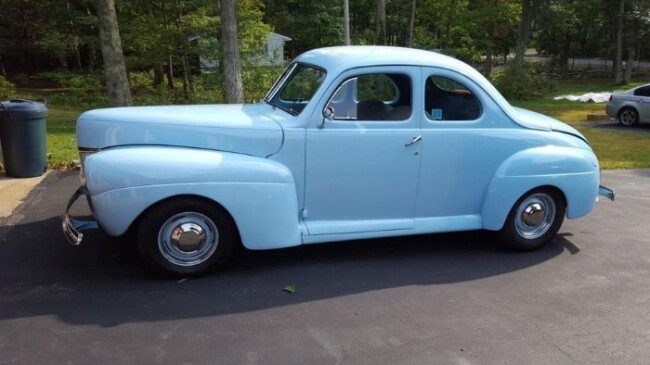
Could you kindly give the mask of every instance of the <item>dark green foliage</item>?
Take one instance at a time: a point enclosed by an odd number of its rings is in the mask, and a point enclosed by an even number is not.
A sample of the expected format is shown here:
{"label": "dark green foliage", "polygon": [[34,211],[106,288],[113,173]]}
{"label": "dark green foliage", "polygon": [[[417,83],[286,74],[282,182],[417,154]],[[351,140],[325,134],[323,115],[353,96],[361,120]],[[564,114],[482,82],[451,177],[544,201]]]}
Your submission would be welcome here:
{"label": "dark green foliage", "polygon": [[246,99],[247,102],[254,102],[263,99],[268,91],[283,71],[284,67],[279,67],[245,67],[242,71],[242,76]]}
{"label": "dark green foliage", "polygon": [[10,82],[5,78],[2,76],[0,76],[0,101],[8,99],[14,97],[16,94],[16,90],[14,84]]}
{"label": "dark green foliage", "polygon": [[326,46],[339,45],[343,44],[343,18],[342,1],[336,0],[308,1],[300,0],[265,0],[265,21],[273,26],[277,32],[293,39],[286,45],[290,57],[294,57],[307,50]]}
{"label": "dark green foliage", "polygon": [[104,82],[104,78],[102,74],[81,74],[68,71],[58,71],[54,72],[49,72],[39,73],[35,79],[40,80],[44,83],[57,88],[88,89],[100,89]]}
{"label": "dark green foliage", "polygon": [[500,91],[502,95],[508,99],[523,100],[527,100],[545,95],[555,88],[555,83],[540,72],[540,67],[534,64],[524,64],[524,67],[520,67],[510,66],[500,71],[495,71],[492,75],[492,82],[496,88]]}
{"label": "dark green foliage", "polygon": [[[214,0],[115,0],[129,79],[135,103],[214,103],[223,101],[223,77],[216,74],[202,74],[199,68],[199,56],[210,59],[220,59],[219,45],[220,31],[219,2]],[[100,73],[102,64],[95,10],[92,0],[0,0],[0,72],[19,87],[68,89],[63,92],[48,92],[48,99],[78,105],[85,102],[90,106],[104,105],[105,99],[99,95],[105,84]],[[522,8],[520,0],[416,0],[413,47],[424,49],[435,49],[469,63],[489,74],[506,62],[506,56],[514,51]],[[237,0],[238,32],[242,57],[244,93],[247,102],[261,99],[281,71],[278,67],[253,67],[245,61],[263,49],[269,31],[274,31],[293,39],[285,44],[285,57],[291,59],[306,50],[343,43],[343,13],[341,0]],[[534,0],[529,46],[550,57],[554,75],[572,76],[571,57],[597,57],[610,60],[614,55],[617,13],[615,3],[608,0]],[[643,60],[650,52],[650,1],[626,1],[623,58],[630,52],[636,60]],[[350,0],[351,43],[361,45],[375,43],[376,10],[377,0]],[[407,45],[412,1],[386,0],[386,44],[396,46]],[[528,69],[519,73],[509,70],[497,71],[492,78],[506,94],[521,97],[547,86],[537,71]],[[0,90],[5,96],[16,92],[3,79]]]}

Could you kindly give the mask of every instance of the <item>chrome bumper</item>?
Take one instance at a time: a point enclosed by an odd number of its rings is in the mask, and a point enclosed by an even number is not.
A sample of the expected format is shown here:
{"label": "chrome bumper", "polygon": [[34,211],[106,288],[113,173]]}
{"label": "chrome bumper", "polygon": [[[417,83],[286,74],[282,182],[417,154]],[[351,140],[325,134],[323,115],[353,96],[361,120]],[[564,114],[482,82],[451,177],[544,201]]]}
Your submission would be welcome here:
{"label": "chrome bumper", "polygon": [[77,246],[83,241],[83,231],[90,229],[95,229],[99,228],[98,222],[94,220],[82,220],[73,218],[69,215],[69,211],[73,204],[80,196],[84,195],[92,212],[94,213],[93,207],[86,188],[81,186],[70,198],[62,221],[62,226],[63,232],[67,240],[73,245]]}
{"label": "chrome bumper", "polygon": [[615,199],[615,191],[607,187],[600,185],[598,194],[606,197],[612,201],[616,200]]}

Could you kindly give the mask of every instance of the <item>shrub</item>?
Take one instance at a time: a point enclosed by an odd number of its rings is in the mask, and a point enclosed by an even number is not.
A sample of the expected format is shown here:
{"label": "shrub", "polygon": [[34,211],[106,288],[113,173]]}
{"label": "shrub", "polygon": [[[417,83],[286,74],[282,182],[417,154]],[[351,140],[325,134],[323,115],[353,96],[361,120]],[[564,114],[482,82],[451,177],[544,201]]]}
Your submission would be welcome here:
{"label": "shrub", "polygon": [[246,67],[242,69],[242,79],[244,90],[245,98],[247,102],[259,101],[264,98],[264,97],[270,88],[282,72],[285,66],[264,66],[262,67]]}
{"label": "shrub", "polygon": [[13,83],[12,83],[2,76],[0,76],[0,100],[3,100],[12,98],[16,96],[16,89]]}
{"label": "shrub", "polygon": [[48,72],[39,74],[39,78],[50,83],[55,87],[77,89],[81,89],[98,88],[102,87],[104,77],[100,74],[78,74],[65,71],[59,71],[55,72]]}
{"label": "shrub", "polygon": [[555,86],[554,82],[541,74],[538,66],[525,63],[523,67],[510,66],[502,70],[493,72],[491,80],[494,85],[506,98],[510,99],[527,100],[533,98],[542,96],[554,90]]}
{"label": "shrub", "polygon": [[146,72],[129,72],[129,78],[130,86],[132,90],[137,89],[145,89],[153,87],[153,82],[154,78],[152,73]]}
{"label": "shrub", "polygon": [[108,106],[108,100],[104,93],[91,90],[85,90],[73,89],[73,90],[58,92],[47,95],[46,99],[49,104],[60,106],[88,109],[104,107]]}

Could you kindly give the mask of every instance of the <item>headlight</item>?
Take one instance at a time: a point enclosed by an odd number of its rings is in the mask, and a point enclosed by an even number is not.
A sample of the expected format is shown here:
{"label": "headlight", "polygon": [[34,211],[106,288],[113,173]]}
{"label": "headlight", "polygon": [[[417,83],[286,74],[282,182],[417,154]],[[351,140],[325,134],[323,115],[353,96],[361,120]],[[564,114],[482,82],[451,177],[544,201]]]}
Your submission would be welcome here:
{"label": "headlight", "polygon": [[81,167],[79,176],[81,185],[84,186],[86,185],[86,181],[84,171],[85,165],[85,161],[88,156],[98,151],[98,149],[83,148],[79,148],[80,162]]}

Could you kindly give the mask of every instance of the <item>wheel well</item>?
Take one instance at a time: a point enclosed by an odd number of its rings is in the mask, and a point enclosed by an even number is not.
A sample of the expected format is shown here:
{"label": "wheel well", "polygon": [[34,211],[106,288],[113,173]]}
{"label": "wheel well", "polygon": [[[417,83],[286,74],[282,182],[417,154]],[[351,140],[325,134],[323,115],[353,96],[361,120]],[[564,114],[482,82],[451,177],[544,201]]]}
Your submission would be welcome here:
{"label": "wheel well", "polygon": [[243,247],[238,227],[230,212],[217,202],[211,199],[202,196],[186,194],[187,195],[178,195],[165,198],[152,204],[141,213],[138,216],[129,227],[125,234],[131,237],[135,237],[135,235],[143,217],[156,208],[171,201],[179,199],[186,200],[198,200],[209,204],[223,213],[228,218],[229,222],[233,228],[233,232],[236,239],[236,244]]}
{"label": "wheel well", "polygon": [[569,206],[568,205],[566,196],[563,191],[559,188],[555,186],[551,185],[544,185],[531,189],[522,195],[519,199],[532,193],[538,191],[550,190],[553,191],[559,195],[562,199],[565,207]]}
{"label": "wheel well", "polygon": [[633,110],[634,111],[638,114],[638,110],[632,106],[628,105],[623,107],[622,107],[617,114],[617,117],[621,118],[620,117],[621,113],[626,110],[629,109]]}

